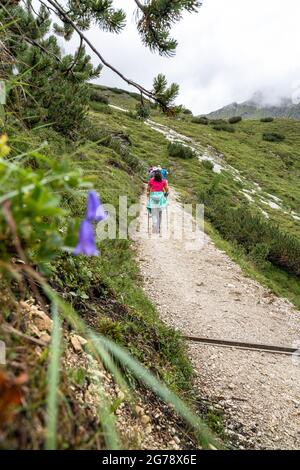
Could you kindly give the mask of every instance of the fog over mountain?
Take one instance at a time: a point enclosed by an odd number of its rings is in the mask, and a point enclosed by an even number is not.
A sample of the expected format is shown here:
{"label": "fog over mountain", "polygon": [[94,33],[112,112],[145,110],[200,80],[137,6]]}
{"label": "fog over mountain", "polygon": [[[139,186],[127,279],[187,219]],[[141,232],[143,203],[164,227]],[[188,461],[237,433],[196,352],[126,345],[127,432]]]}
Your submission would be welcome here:
{"label": "fog over mountain", "polygon": [[226,119],[233,116],[240,116],[246,119],[255,119],[267,117],[287,118],[292,119],[300,120],[300,102],[298,94],[291,97],[283,97],[275,96],[273,97],[260,91],[256,92],[250,99],[240,103],[234,102],[212,112],[206,115],[210,118],[217,118]]}

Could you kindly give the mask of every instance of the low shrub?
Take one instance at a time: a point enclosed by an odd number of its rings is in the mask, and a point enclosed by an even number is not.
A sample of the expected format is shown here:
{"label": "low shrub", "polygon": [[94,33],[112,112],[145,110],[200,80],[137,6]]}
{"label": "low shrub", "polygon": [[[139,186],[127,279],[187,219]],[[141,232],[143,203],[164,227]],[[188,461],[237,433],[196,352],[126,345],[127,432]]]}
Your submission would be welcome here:
{"label": "low shrub", "polygon": [[115,88],[117,87],[113,87],[109,89],[114,92],[113,93],[117,94],[121,94],[128,93],[123,90],[124,89]]}
{"label": "low shrub", "polygon": [[168,152],[170,157],[180,158],[185,159],[190,159],[195,157],[196,155],[194,151],[189,147],[185,145],[183,145],[179,142],[170,142],[168,146]]}
{"label": "low shrub", "polygon": [[227,124],[227,121],[223,119],[212,119],[208,122],[212,125],[218,125]]}
{"label": "low shrub", "polygon": [[270,246],[266,243],[261,242],[257,244],[251,249],[249,253],[250,257],[254,262],[255,264],[259,266],[264,266],[266,263],[266,259],[267,261],[270,251]]}
{"label": "low shrub", "polygon": [[234,124],[242,121],[242,117],[240,116],[232,116],[234,117],[230,117],[228,120],[229,125],[230,124]]}
{"label": "low shrub", "polygon": [[141,120],[145,120],[149,118],[151,113],[150,107],[151,106],[140,103],[139,102],[136,106],[136,114],[137,118]]}
{"label": "low shrub", "polygon": [[192,123],[207,125],[208,125],[209,121],[209,119],[207,117],[203,116],[196,116],[192,118]]}
{"label": "low shrub", "polygon": [[121,157],[132,171],[133,171],[136,176],[138,175],[141,176],[147,171],[148,165],[142,160],[138,157],[132,154],[128,149],[124,149],[120,154]]}
{"label": "low shrub", "polygon": [[237,244],[242,247],[249,256],[258,264],[269,262],[300,278],[300,240],[293,236],[285,232],[276,225],[257,214],[253,214],[250,209],[246,208],[244,205],[237,208],[232,206],[232,201],[220,190],[219,185],[220,181],[216,179],[214,186],[210,186],[203,191],[198,196],[200,201],[205,203],[206,207],[206,214],[214,226],[225,239]]}
{"label": "low shrub", "polygon": [[131,110],[127,112],[127,117],[128,117],[134,120],[138,120],[139,119],[136,112],[135,112]]}
{"label": "low shrub", "polygon": [[90,95],[90,100],[93,102],[101,103],[107,105],[109,104],[109,100],[106,96],[102,94],[97,91],[93,91]]}
{"label": "low shrub", "polygon": [[90,101],[90,108],[95,111],[98,112],[100,112],[104,114],[112,114],[112,110],[111,109],[107,104],[102,104],[104,103],[94,101]]}
{"label": "low shrub", "polygon": [[[17,226],[19,239],[29,264],[35,265],[42,274],[48,272],[48,263],[53,261],[64,247],[72,247],[76,245],[78,225],[79,221],[76,217],[66,220],[69,213],[68,209],[62,207],[62,200],[72,196],[88,186],[82,179],[79,173],[74,172],[66,160],[60,162],[36,150],[28,151],[21,154],[22,158],[20,158],[16,149],[11,150],[8,145],[6,135],[2,135],[0,139],[0,203],[2,207],[0,214],[0,260],[9,264],[14,256],[19,256],[18,248],[13,235],[11,236],[8,227]],[[16,159],[14,163],[6,158],[9,154]],[[8,281],[12,281],[12,274],[8,271]],[[30,161],[31,165],[25,164],[26,160]],[[0,279],[4,279],[1,272]]]}
{"label": "low shrub", "polygon": [[226,123],[222,123],[214,125],[213,124],[212,128],[217,131],[223,131],[232,133],[236,131],[235,130],[233,127]]}
{"label": "low shrub", "polygon": [[286,137],[281,134],[277,133],[264,133],[263,136],[263,140],[271,142],[280,142],[284,140],[285,138]]}
{"label": "low shrub", "polygon": [[213,161],[207,160],[202,160],[202,162],[201,162],[203,167],[206,169],[211,170],[213,170],[214,166],[215,165],[211,162]]}
{"label": "low shrub", "polygon": [[184,113],[182,114],[189,115],[193,115],[192,111],[186,108],[184,108],[182,112]]}
{"label": "low shrub", "polygon": [[83,127],[82,131],[82,135],[84,135],[89,141],[103,145],[107,145],[109,143],[110,139],[110,134],[104,129],[102,129],[93,124],[91,121],[87,121],[86,125]]}
{"label": "low shrub", "polygon": [[274,118],[272,117],[263,117],[265,118],[262,118],[261,117],[260,122],[266,123],[275,121],[274,120]]}

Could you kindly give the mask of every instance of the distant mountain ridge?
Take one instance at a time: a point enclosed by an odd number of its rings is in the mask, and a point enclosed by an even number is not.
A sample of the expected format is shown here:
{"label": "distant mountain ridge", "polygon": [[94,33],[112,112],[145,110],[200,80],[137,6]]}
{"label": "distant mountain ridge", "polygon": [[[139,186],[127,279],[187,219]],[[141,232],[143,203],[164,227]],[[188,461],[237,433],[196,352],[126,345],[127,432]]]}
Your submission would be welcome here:
{"label": "distant mountain ridge", "polygon": [[207,117],[217,119],[227,119],[233,116],[240,116],[246,119],[257,119],[267,117],[288,118],[298,120],[300,120],[300,103],[296,104],[289,98],[282,98],[279,104],[275,105],[272,105],[264,103],[262,93],[258,92],[253,95],[252,99],[239,103],[235,102],[228,105],[206,115]]}

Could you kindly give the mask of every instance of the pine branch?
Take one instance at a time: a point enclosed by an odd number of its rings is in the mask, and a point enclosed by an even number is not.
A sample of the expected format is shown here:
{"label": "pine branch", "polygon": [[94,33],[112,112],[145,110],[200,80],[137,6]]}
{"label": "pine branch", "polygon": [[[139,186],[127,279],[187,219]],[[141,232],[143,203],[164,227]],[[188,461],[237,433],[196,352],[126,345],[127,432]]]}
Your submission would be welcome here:
{"label": "pine branch", "polygon": [[196,12],[198,8],[202,5],[202,0],[166,0],[162,1],[151,0],[145,4],[138,0],[134,0],[138,8],[142,12],[142,16],[138,22],[138,31],[142,37],[142,41],[152,50],[157,50],[161,55],[172,56],[176,53],[177,41],[170,36],[171,26],[180,20],[184,11],[190,12]]}
{"label": "pine branch", "polygon": [[[17,30],[19,35],[28,43],[33,46],[35,46],[41,50],[43,52],[48,55],[52,55],[60,64],[61,60],[57,55],[50,51],[39,43],[39,42],[33,39],[28,37],[22,30],[17,21],[16,20],[12,27],[12,31],[15,27]],[[12,20],[14,20],[14,19],[10,14],[9,10],[4,6],[3,7]]]}
{"label": "pine branch", "polygon": [[111,70],[116,74],[124,81],[129,85],[134,87],[140,91],[143,95],[159,104],[164,108],[164,103],[155,96],[154,93],[146,89],[137,83],[123,75],[121,72],[108,62],[92,43],[78,27],[72,19],[68,15],[64,10],[60,4],[54,0],[46,0],[56,11],[56,15],[58,15],[62,21],[69,23],[77,33],[80,37],[91,49],[97,56],[104,65]]}
{"label": "pine branch", "polygon": [[57,55],[50,51],[46,48],[36,41],[30,38],[29,38],[20,31],[20,33],[23,39],[30,44],[37,47],[43,52],[48,55],[52,55],[60,64],[61,62],[61,60]]}
{"label": "pine branch", "polygon": [[138,0],[134,0],[138,7],[140,9],[144,12],[145,10],[145,6]]}
{"label": "pine branch", "polygon": [[80,36],[80,44],[76,55],[75,56],[73,63],[70,66],[65,72],[66,76],[69,72],[72,72],[80,56],[83,45],[83,40]]}
{"label": "pine branch", "polygon": [[43,20],[43,19],[39,13],[35,10],[32,4],[31,0],[23,0],[23,3],[30,5],[30,9],[33,11],[36,16],[42,20]]}

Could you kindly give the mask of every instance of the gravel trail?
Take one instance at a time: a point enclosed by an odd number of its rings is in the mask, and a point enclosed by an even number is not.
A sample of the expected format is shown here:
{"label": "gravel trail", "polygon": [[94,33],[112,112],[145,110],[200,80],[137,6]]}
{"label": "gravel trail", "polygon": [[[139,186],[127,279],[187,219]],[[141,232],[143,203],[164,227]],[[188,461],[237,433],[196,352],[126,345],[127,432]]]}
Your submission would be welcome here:
{"label": "gravel trail", "polygon": [[[166,213],[163,218],[163,236],[147,236],[146,196],[142,197],[142,208],[140,220],[141,235],[137,241],[138,258],[146,292],[157,307],[164,321],[184,334],[214,338],[300,347],[300,313],[286,300],[276,297],[267,289],[243,275],[239,266],[230,260],[226,254],[218,249],[207,235],[203,235],[204,243],[201,249],[191,250],[191,215],[185,215],[183,226],[185,230],[182,238],[178,236],[178,222],[182,214],[182,207],[172,189],[169,210],[170,227],[167,231]],[[189,344],[190,357],[197,373],[196,384],[204,397],[217,409],[223,410],[227,434],[237,440],[239,448],[272,449],[300,449],[300,358],[280,355],[195,344]],[[176,225],[171,223],[177,217]]]}

